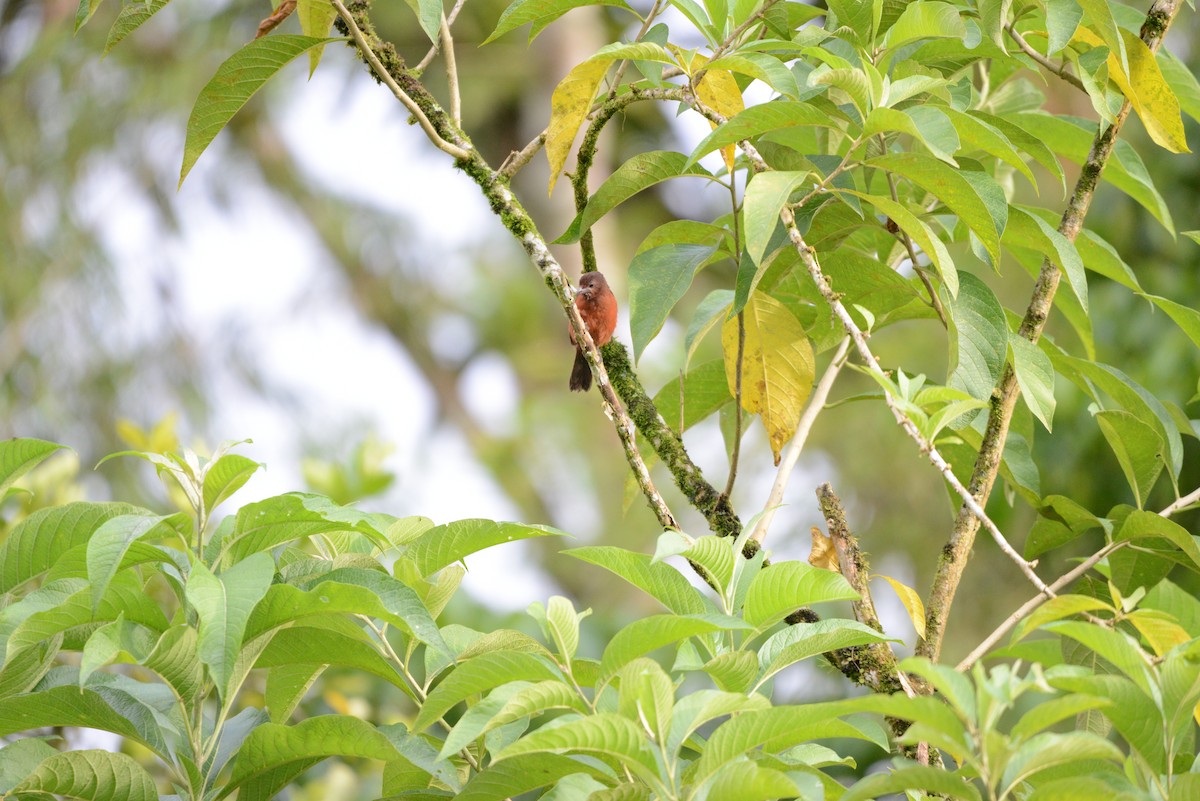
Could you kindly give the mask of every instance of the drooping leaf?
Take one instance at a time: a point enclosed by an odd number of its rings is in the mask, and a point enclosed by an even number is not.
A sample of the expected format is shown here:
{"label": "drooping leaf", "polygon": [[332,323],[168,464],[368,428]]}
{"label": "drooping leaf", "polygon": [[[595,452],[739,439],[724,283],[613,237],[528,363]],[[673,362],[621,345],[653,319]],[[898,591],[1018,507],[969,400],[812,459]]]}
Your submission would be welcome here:
{"label": "drooping leaf", "polygon": [[689,288],[696,273],[716,251],[716,245],[666,244],[637,254],[629,265],[630,302],[630,323],[635,362],[658,333],[672,309]]}
{"label": "drooping leaf", "polygon": [[[531,22],[543,23],[557,19],[572,9],[592,5],[606,5],[629,9],[624,0],[518,0],[505,8],[492,32],[482,44],[486,44],[523,25]],[[534,38],[537,33],[532,33],[530,39]]]}
{"label": "drooping leaf", "polygon": [[308,36],[282,34],[264,37],[250,42],[226,60],[201,92],[194,106],[186,128],[187,132],[179,183],[181,185],[200,156],[217,135],[258,89],[284,66],[301,54],[333,40]]}
{"label": "drooping leaf", "polygon": [[886,636],[856,621],[831,618],[812,623],[799,623],[788,627],[771,636],[763,645],[759,652],[759,674],[756,686],[760,686],[784,668],[803,660],[837,649],[888,641]]}
{"label": "drooping leaf", "polygon": [[55,794],[82,801],[159,801],[154,780],[137,761],[125,754],[99,750],[77,750],[55,754],[42,761],[32,773],[13,789],[15,793],[40,793]]}
{"label": "drooping leaf", "polygon": [[509,651],[499,651],[483,654],[461,662],[453,670],[429,695],[412,724],[413,731],[421,732],[461,701],[471,695],[481,693],[512,681],[561,680],[561,676],[543,658],[533,654]]}
{"label": "drooping leaf", "polygon": [[[695,85],[695,93],[697,98],[704,106],[720,115],[727,120],[735,116],[745,108],[740,88],[732,74],[726,70],[706,66],[703,75]],[[728,171],[733,172],[736,151],[731,144],[721,150]],[[703,57],[698,57],[692,61],[694,66]],[[715,128],[717,123],[709,123]]]}
{"label": "drooping leaf", "polygon": [[465,519],[433,527],[423,533],[409,544],[406,556],[414,561],[420,574],[427,577],[447,566],[459,561],[472,554],[501,543],[542,536],[567,536],[563,532],[548,526],[477,519]]}
{"label": "drooping leaf", "polygon": [[494,760],[500,762],[520,755],[538,753],[591,753],[615,758],[643,779],[658,776],[654,756],[649,742],[642,729],[631,721],[614,713],[598,713],[552,728],[544,728],[523,737],[496,754]]}
{"label": "drooping leaf", "polygon": [[716,128],[695,147],[688,159],[688,164],[694,163],[709,153],[740,141],[754,138],[768,132],[804,126],[837,127],[837,121],[827,113],[809,103],[789,101],[777,101],[754,105],[739,113]]}
{"label": "drooping leaf", "polygon": [[1014,368],[1024,402],[1050,432],[1056,402],[1054,396],[1054,371],[1050,359],[1038,347],[1022,337],[1010,334],[1009,347],[1012,354]]}
{"label": "drooping leaf", "polygon": [[952,372],[947,384],[952,387],[962,389],[978,400],[989,399],[1005,362],[1008,344],[1008,331],[1004,311],[991,289],[980,279],[969,273],[962,273],[960,277],[960,294],[950,306],[953,330],[951,357]]}
{"label": "drooping leaf", "polygon": [[725,358],[726,377],[731,395],[736,395],[739,366],[742,406],[747,411],[761,416],[776,463],[780,461],[782,449],[794,433],[806,401],[811,393],[815,372],[815,362],[811,345],[800,323],[781,302],[762,292],[753,292],[741,316],[744,333],[740,366],[738,360],[739,325],[737,317],[727,320],[722,329],[722,342]]}
{"label": "drooping leaf", "polygon": [[217,798],[225,797],[238,790],[238,799],[250,797],[264,801],[271,798],[296,775],[317,761],[335,755],[387,761],[398,758],[399,754],[388,738],[368,722],[346,715],[326,715],[310,718],[292,726],[264,723],[250,732],[237,753],[229,780]]}
{"label": "drooping leaf", "polygon": [[35,467],[63,446],[42,440],[25,438],[0,440],[0,501],[4,498],[9,488],[23,475]]}
{"label": "drooping leaf", "polygon": [[562,553],[602,567],[650,594],[671,611],[681,615],[700,614],[710,610],[709,605],[699,591],[694,587],[676,569],[660,562],[653,562],[649,556],[612,546],[588,546],[564,551]]}
{"label": "drooping leaf", "polygon": [[686,638],[718,631],[744,629],[750,626],[737,618],[709,613],[694,615],[654,615],[635,621],[619,631],[611,638],[603,653],[601,660],[601,672],[603,676],[610,676],[634,659],[666,645],[678,642]]}
{"label": "drooping leaf", "polygon": [[274,561],[268,554],[256,553],[216,576],[200,560],[193,563],[186,589],[187,598],[199,616],[198,652],[200,659],[208,668],[219,691],[223,692],[231,675],[240,650],[246,626],[255,607],[266,593],[275,571]]}
{"label": "drooping leaf", "polygon": [[924,637],[926,622],[926,617],[924,604],[919,594],[914,589],[891,577],[880,574],[874,574],[872,578],[880,578],[886,581],[897,595],[909,616],[918,637]]}
{"label": "drooping leaf", "polygon": [[744,202],[745,238],[745,248],[754,264],[761,264],[774,231],[779,222],[779,214],[792,193],[810,173],[803,172],[769,171],[756,176],[747,185]]}
{"label": "drooping leaf", "polygon": [[997,217],[998,209],[989,203],[990,197],[981,196],[981,190],[995,186],[983,173],[969,173],[977,178],[973,180],[967,177],[968,173],[958,171],[933,157],[915,153],[897,153],[871,159],[866,163],[895,173],[936,197],[969,228],[979,237],[995,265],[1000,261],[1000,235],[1004,228]]}
{"label": "drooping leaf", "polygon": [[1131,413],[1123,410],[1095,411],[1093,416],[1117,458],[1134,494],[1138,507],[1142,507],[1161,473],[1164,466],[1163,456],[1164,444],[1162,439],[1153,428]]}
{"label": "drooping leaf", "polygon": [[747,622],[761,630],[777,622],[798,608],[814,604],[839,600],[858,600],[859,595],[841,574],[813,567],[802,562],[788,561],[773,564],[759,572],[752,581],[747,592],[743,614]]}
{"label": "drooping leaf", "polygon": [[841,798],[845,801],[864,801],[906,791],[917,791],[934,794],[946,798],[963,799],[967,801],[980,801],[980,794],[964,777],[938,767],[918,765],[907,765],[886,772],[865,777],[850,788]]}

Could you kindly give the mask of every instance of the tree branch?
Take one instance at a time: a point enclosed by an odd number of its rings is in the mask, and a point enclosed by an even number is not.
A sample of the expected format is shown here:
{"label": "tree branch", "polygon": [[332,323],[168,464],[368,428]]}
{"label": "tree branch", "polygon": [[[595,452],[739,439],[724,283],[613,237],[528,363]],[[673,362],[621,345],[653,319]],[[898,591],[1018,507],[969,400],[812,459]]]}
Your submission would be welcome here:
{"label": "tree branch", "polygon": [[[1009,427],[1020,391],[1012,365],[1006,364],[997,388],[993,393],[986,429],[969,483],[971,499],[960,508],[950,540],[943,549],[929,598],[925,640],[918,646],[918,654],[936,661],[940,655],[948,615],[975,539],[979,524],[974,515],[975,509],[987,503],[998,474]],[[1073,242],[1080,231],[1098,185],[1100,176],[1115,146],[1117,135],[1132,107],[1127,98],[1111,125],[1101,125],[1058,228],[1058,232]],[[1040,338],[1062,275],[1060,268],[1047,259],[1043,263],[1018,334],[1032,343]],[[1157,51],[1181,4],[1181,0],[1154,0],[1139,36],[1153,54]]]}
{"label": "tree branch", "polygon": [[1054,74],[1081,91],[1087,93],[1087,89],[1079,78],[1066,70],[1064,65],[1056,65],[1029,44],[1012,23],[1005,25],[1005,29],[1023,52],[1045,69]]}
{"label": "tree branch", "polygon": [[613,422],[625,451],[626,458],[655,516],[664,528],[679,528],[676,520],[654,485],[636,444],[633,423],[615,395],[602,359],[573,301],[573,292],[561,267],[551,253],[531,218],[508,188],[506,179],[488,164],[415,76],[408,71],[393,46],[378,39],[367,15],[368,2],[356,0],[353,13],[339,0],[332,0],[344,24],[351,32],[362,57],[389,87],[403,103],[405,97],[421,112],[437,139],[451,145],[460,154],[455,164],[474,180],[505,227],[522,245],[533,264],[538,267],[544,282],[557,298],[593,372],[608,416]]}

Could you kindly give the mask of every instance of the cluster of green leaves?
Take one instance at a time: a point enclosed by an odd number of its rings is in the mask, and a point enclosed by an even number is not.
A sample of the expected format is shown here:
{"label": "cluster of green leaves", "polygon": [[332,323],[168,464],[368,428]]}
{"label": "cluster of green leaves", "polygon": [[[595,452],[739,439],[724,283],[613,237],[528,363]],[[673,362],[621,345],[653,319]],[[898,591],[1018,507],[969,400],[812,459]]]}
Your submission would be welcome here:
{"label": "cluster of green leaves", "polygon": [[[1056,230],[1065,182],[1062,162],[1084,163],[1096,129],[1093,121],[1048,113],[1035,76],[1039,66],[1024,49],[1073,65],[1102,121],[1110,121],[1125,96],[1156,143],[1174,152],[1187,152],[1180,110],[1200,119],[1200,83],[1165,48],[1153,56],[1137,34],[1144,13],[1118,3],[829,2],[828,13],[797,3],[673,2],[707,43],[700,49],[673,44],[685,31],[654,24],[636,43],[608,45],[572,70],[556,89],[546,146],[553,176],[561,170],[612,63],[627,60],[641,73],[612,95],[678,86],[663,78],[665,68],[683,77],[702,106],[726,119],[689,153],[658,151],[636,154],[595,190],[559,243],[573,242],[621,202],[667,179],[700,177],[729,186],[736,203],[728,214],[711,221],[672,220],[647,235],[629,267],[631,329],[635,356],[654,338],[701,268],[729,274],[732,288],[714,289],[698,306],[687,332],[684,392],[664,393],[663,402],[685,406],[665,416],[692,424],[734,402],[739,369],[742,408],[761,417],[776,455],[795,429],[814,378],[814,356],[832,347],[845,333],[804,269],[778,218],[790,204],[806,241],[861,328],[880,336],[897,321],[944,319],[949,358],[943,386],[925,387],[936,408],[916,410],[926,434],[953,433],[948,442],[978,443],[985,416],[970,411],[987,403],[1007,362],[1015,370],[1028,413],[1019,414],[1004,472],[1037,505],[1036,470],[1028,460],[1036,418],[1048,431],[1053,423],[1055,375],[1069,379],[1096,400],[1096,420],[1140,506],[1162,472],[1176,480],[1180,467],[1179,437],[1197,435],[1184,410],[1160,401],[1115,367],[1097,363],[1088,302],[1088,271],[1143,293],[1133,270],[1099,234],[1086,228],[1074,242]],[[1062,269],[1069,291],[1057,293],[1055,307],[1076,334],[1077,343],[1030,343],[1015,333],[1023,312],[1005,309],[994,290],[1002,262],[1010,259],[1035,276],[1045,258]],[[1171,214],[1133,147],[1120,142],[1104,176],[1174,233]],[[519,0],[508,9],[494,36],[532,20],[535,32],[578,3]],[[1152,298],[1200,345],[1200,312],[1164,298]],[[720,326],[724,380],[718,363],[689,365],[704,335]],[[752,80],[772,89],[772,99],[745,107],[742,92]],[[733,146],[752,144],[770,169],[756,173]],[[701,158],[721,150],[715,171],[701,167]],[[1051,199],[1048,209],[1026,200],[1039,191]],[[746,169],[743,197],[733,173]],[[824,12],[825,25],[803,24]],[[898,398],[903,392],[891,383],[883,389]]]}
{"label": "cluster of green leaves", "polygon": [[[250,477],[255,463],[230,453],[206,461],[186,454],[144,454],[177,480],[193,507],[165,517],[127,504],[74,502],[37,511],[12,527],[0,545],[0,735],[33,732],[0,748],[0,792],[15,798],[156,799],[161,781],[180,799],[269,799],[310,767],[331,756],[383,761],[383,798],[461,798],[496,801],[539,790],[546,799],[866,799],[900,791],[939,793],[949,798],[1189,798],[1196,788],[1193,712],[1200,701],[1200,602],[1166,580],[1131,597],[1062,596],[1045,605],[1016,632],[1006,655],[1037,660],[1028,675],[1006,666],[968,676],[916,659],[902,666],[942,696],[881,696],[808,704],[772,703],[773,680],[781,672],[819,656],[857,659],[869,670],[869,645],[887,641],[883,634],[853,620],[788,617],[799,608],[858,598],[841,574],[800,563],[742,559],[739,541],[665,532],[653,557],[610,546],[575,547],[565,554],[608,571],[654,598],[665,609],[618,630],[596,658],[580,654],[582,611],[559,595],[528,609],[544,637],[504,628],[486,632],[436,621],[464,576],[463,557],[494,544],[559,533],[542,527],[470,519],[436,527],[426,518],[367,513],[311,494],[287,494],[244,506],[207,532],[197,522]],[[378,678],[408,699],[404,721],[385,725],[346,714],[306,716],[300,703],[328,668],[355,670]],[[891,749],[882,715],[915,722],[896,745],[936,747],[959,767],[952,771],[898,759],[891,769],[846,787],[826,769],[855,766],[828,743],[849,738]],[[0,491],[59,448],[37,439],[0,443]],[[118,734],[128,751],[55,750],[55,740],[35,733],[49,727],[86,727]],[[708,585],[701,590],[663,559],[684,557]],[[1080,731],[1053,732],[1050,728],[1079,714],[1088,721]],[[1110,728],[1129,745],[1128,756],[1104,735]],[[650,656],[670,648],[669,668]]]}

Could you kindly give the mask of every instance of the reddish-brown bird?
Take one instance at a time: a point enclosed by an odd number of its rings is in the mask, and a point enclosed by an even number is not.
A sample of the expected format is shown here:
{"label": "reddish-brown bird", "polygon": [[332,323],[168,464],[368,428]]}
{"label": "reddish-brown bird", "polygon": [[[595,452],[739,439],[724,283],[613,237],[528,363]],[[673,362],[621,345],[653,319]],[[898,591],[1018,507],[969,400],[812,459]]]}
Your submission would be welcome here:
{"label": "reddish-brown bird", "polygon": [[[617,321],[617,302],[603,275],[595,270],[582,275],[574,301],[593,340],[598,348],[611,340]],[[576,355],[570,379],[570,389],[574,391],[588,391],[592,382],[592,373],[580,346],[576,346]],[[574,332],[568,327],[571,343],[576,344]]]}

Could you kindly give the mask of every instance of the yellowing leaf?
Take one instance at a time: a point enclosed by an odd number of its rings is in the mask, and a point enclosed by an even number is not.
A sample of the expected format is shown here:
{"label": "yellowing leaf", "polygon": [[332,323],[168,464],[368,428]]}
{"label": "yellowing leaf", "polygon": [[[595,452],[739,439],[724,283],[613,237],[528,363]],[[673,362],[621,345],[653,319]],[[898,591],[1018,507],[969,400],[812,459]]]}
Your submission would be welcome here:
{"label": "yellowing leaf", "polygon": [[612,61],[608,59],[592,59],[575,66],[555,89],[551,99],[551,117],[547,132],[545,148],[550,167],[550,176],[548,192],[552,192],[558,177],[564,166],[576,134],[586,117],[599,86]]}
{"label": "yellowing leaf", "polygon": [[1152,610],[1138,609],[1125,617],[1139,632],[1157,656],[1162,656],[1176,646],[1192,639],[1188,632],[1170,615]]}
{"label": "yellowing leaf", "polygon": [[922,600],[917,592],[910,587],[886,575],[876,574],[872,577],[883,579],[888,582],[896,593],[909,615],[918,636],[923,638],[925,630],[925,622],[926,614]]}
{"label": "yellowing leaf", "polygon": [[[768,434],[776,465],[778,465],[782,448],[795,432],[804,404],[811,392],[815,371],[813,350],[801,324],[782,303],[766,294],[756,291],[751,294],[743,311],[745,335],[742,364],[742,407],[750,413],[760,415]],[[722,328],[722,343],[727,381],[731,394],[736,395],[738,336],[738,323],[736,316],[726,321]]]}
{"label": "yellowing leaf", "polygon": [[[333,5],[327,0],[298,0],[297,13],[303,34],[315,37],[327,37],[337,13]],[[312,48],[309,52],[310,76],[315,72],[323,53],[324,45]]]}
{"label": "yellowing leaf", "polygon": [[[740,89],[731,72],[720,69],[710,69],[704,73],[696,88],[696,94],[705,106],[728,119],[745,109]],[[721,151],[727,168],[732,172],[735,158],[735,145],[723,146]],[[709,122],[714,129],[717,124]]]}
{"label": "yellowing leaf", "polygon": [[840,573],[840,566],[832,538],[823,534],[818,527],[814,526],[810,529],[812,542],[810,554],[808,558],[809,565],[819,568]]}
{"label": "yellowing leaf", "polygon": [[[1163,77],[1154,55],[1140,38],[1126,30],[1121,30],[1129,62],[1128,75],[1122,67],[1119,58],[1110,51],[1107,61],[1110,76],[1131,103],[1152,139],[1167,150],[1177,153],[1191,152],[1187,146],[1178,99]],[[1085,27],[1079,27],[1072,41],[1081,41],[1094,47],[1104,45],[1100,37]]]}

